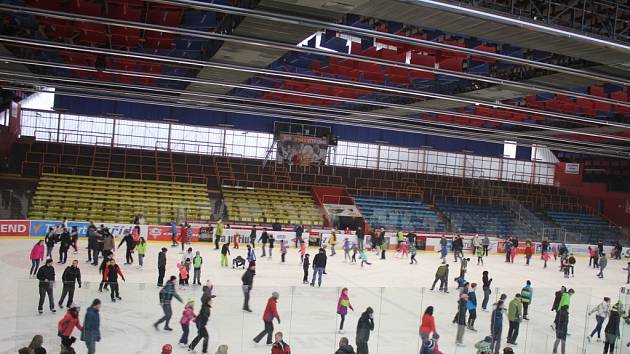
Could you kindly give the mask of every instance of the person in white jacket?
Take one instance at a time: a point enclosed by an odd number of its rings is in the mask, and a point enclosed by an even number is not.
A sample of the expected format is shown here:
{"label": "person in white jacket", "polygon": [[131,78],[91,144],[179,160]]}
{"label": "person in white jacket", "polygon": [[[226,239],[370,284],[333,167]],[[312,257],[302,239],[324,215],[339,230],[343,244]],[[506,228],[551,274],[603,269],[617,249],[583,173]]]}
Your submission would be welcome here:
{"label": "person in white jacket", "polygon": [[604,300],[590,311],[587,313],[591,316],[595,312],[596,320],[596,326],[591,333],[587,338],[590,343],[592,337],[597,333],[597,341],[600,342],[601,340],[601,332],[603,323],[605,319],[609,316],[610,310],[610,301],[611,301],[609,297],[604,297]]}

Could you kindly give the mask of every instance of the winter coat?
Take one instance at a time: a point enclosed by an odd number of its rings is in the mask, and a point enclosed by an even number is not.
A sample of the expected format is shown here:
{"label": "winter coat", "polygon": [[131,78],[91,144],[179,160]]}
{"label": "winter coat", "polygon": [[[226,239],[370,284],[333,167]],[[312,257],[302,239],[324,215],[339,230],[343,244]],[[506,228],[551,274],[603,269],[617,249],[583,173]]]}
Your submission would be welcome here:
{"label": "winter coat", "polygon": [[179,271],[179,277],[182,279],[186,279],[189,277],[189,273],[185,266],[181,263],[179,263],[178,262],[177,267]]}
{"label": "winter coat", "polygon": [[222,245],[221,250],[222,251],[220,251],[222,255],[229,255],[230,253],[229,249],[229,245],[226,243]]}
{"label": "winter coat", "polygon": [[200,256],[196,256],[198,255],[194,256],[192,260],[193,268],[197,269],[201,268],[201,266],[203,262],[203,258]]}
{"label": "winter coat", "polygon": [[103,250],[110,251],[112,251],[113,250],[115,246],[114,242],[114,238],[112,236],[104,237]]}
{"label": "winter coat", "polygon": [[249,269],[247,269],[243,275],[241,279],[242,281],[242,285],[247,286],[251,289],[253,285],[253,281],[255,274],[255,273],[253,270]]}
{"label": "winter coat", "polygon": [[247,261],[251,263],[252,262],[256,260],[256,258],[255,253],[253,249],[250,249],[248,252],[247,257]]}
{"label": "winter coat", "polygon": [[158,268],[162,267],[166,267],[167,260],[166,259],[166,253],[161,251],[158,255]]}
{"label": "winter coat", "polygon": [[121,247],[123,243],[125,243],[128,250],[133,250],[135,246],[135,243],[132,236],[130,234],[126,234],[128,235],[125,235],[119,244],[118,247],[119,248]]}
{"label": "winter coat", "polygon": [[559,304],[562,297],[565,291],[559,290],[555,292],[554,301],[551,309],[552,311],[556,311],[559,307]]}
{"label": "winter coat", "polygon": [[180,321],[181,324],[185,325],[189,325],[190,322],[195,319],[196,316],[195,315],[192,307],[188,306],[187,306],[182,313],[182,317]]}
{"label": "winter coat", "polygon": [[340,346],[335,353],[336,354],[355,354],[354,348],[350,345],[342,345],[344,346]]}
{"label": "winter coat", "polygon": [[454,240],[452,244],[452,247],[454,251],[457,250],[463,250],[463,240],[460,238],[458,238]]}
{"label": "winter coat", "polygon": [[30,259],[33,260],[39,260],[43,261],[44,257],[44,245],[42,244],[37,244],[33,246],[33,247],[30,254]]}
{"label": "winter coat", "polygon": [[588,314],[591,315],[592,313],[596,313],[596,316],[605,318],[609,316],[610,310],[610,306],[607,302],[602,302],[590,311],[589,312]]}
{"label": "winter coat", "polygon": [[68,310],[65,315],[58,323],[58,334],[62,336],[70,337],[73,331],[74,327],[75,327],[80,331],[84,330],[80,323],[77,312],[72,310]]}
{"label": "winter coat", "polygon": [[469,292],[468,293],[468,297],[467,306],[468,310],[476,310],[477,306],[477,300],[475,291],[471,291]]}
{"label": "winter coat", "polygon": [[215,235],[218,236],[223,236],[223,224],[220,222],[218,222],[216,228]]}
{"label": "winter coat", "polygon": [[327,260],[327,256],[323,253],[318,253],[314,256],[313,260],[312,265],[313,263],[313,268],[325,268],[326,266]]}
{"label": "winter coat", "polygon": [[447,265],[440,265],[437,270],[435,275],[437,279],[438,278],[448,278],[449,268]]}
{"label": "winter coat", "polygon": [[520,322],[522,318],[523,311],[522,307],[522,303],[520,299],[516,298],[512,300],[511,300],[508,307],[508,320],[512,322],[513,321]]}
{"label": "winter coat", "polygon": [[527,285],[521,289],[521,301],[524,303],[531,303],[533,296],[533,290],[531,286],[532,285]]}
{"label": "winter coat", "polygon": [[263,231],[261,235],[260,240],[263,244],[266,244],[268,241],[269,237],[267,232],[265,231]]}
{"label": "winter coat", "polygon": [[424,314],[422,318],[420,329],[419,328],[420,332],[428,334],[431,333],[435,333],[436,329],[435,320],[433,316],[429,314]]}
{"label": "winter coat", "polygon": [[303,269],[307,271],[308,270],[310,265],[310,261],[309,258],[305,257],[304,256],[303,265],[302,263]]}
{"label": "winter coat", "polygon": [[600,270],[603,270],[607,265],[607,258],[606,256],[602,256],[599,260],[599,264]]}
{"label": "winter coat", "polygon": [[339,298],[337,308],[337,314],[344,315],[346,315],[349,307],[352,311],[354,309],[353,308],[349,300],[349,298],[347,294],[345,294],[342,290],[342,292]]}
{"label": "winter coat", "polygon": [[491,287],[492,279],[489,279],[487,275],[483,275],[482,278],[482,288],[489,288]]}
{"label": "winter coat", "polygon": [[75,267],[69,266],[64,271],[62,275],[62,280],[64,285],[69,285],[74,286],[76,281],[81,287],[81,273],[79,268]]}
{"label": "winter coat", "polygon": [[137,251],[138,255],[145,255],[146,253],[146,242],[143,243],[139,242],[135,245],[135,250]]}
{"label": "winter coat", "polygon": [[558,317],[556,329],[556,338],[564,340],[566,340],[568,329],[569,314],[567,310],[560,310],[558,313]]}
{"label": "winter coat", "polygon": [[125,280],[124,276],[120,268],[117,264],[113,264],[115,265],[110,265],[106,267],[104,272],[103,273],[103,281],[114,283],[118,282],[118,276],[119,276],[124,280]]}
{"label": "winter coat", "polygon": [[569,306],[570,305],[571,295],[569,292],[564,292],[561,297],[557,308],[555,309],[559,310],[565,305]]}
{"label": "winter coat", "polygon": [[467,309],[468,305],[467,304],[467,300],[460,298],[458,301],[458,306],[457,321],[458,325],[466,325],[467,321],[466,322]]}
{"label": "winter coat", "polygon": [[83,328],[81,335],[81,340],[85,342],[96,342],[100,341],[101,337],[100,330],[100,316],[99,311],[92,307],[89,307],[86,312]]}
{"label": "winter coat", "polygon": [[160,304],[170,304],[172,300],[174,296],[178,301],[182,302],[182,300],[180,296],[176,292],[174,283],[170,281],[168,281],[160,291],[159,294]]}
{"label": "winter coat", "polygon": [[490,327],[492,336],[498,337],[501,335],[503,323],[503,309],[497,308],[496,308],[492,311],[491,316],[491,325]]}
{"label": "winter coat", "polygon": [[614,336],[615,340],[618,336],[619,338],[620,331],[619,327],[620,323],[620,314],[616,311],[611,311],[610,314],[609,319],[604,331],[608,340],[609,336]]}
{"label": "winter coat", "polygon": [[39,287],[46,288],[52,286],[52,282],[54,282],[55,278],[55,271],[54,267],[45,265],[41,267],[38,269],[36,276],[39,281]]}
{"label": "winter coat", "polygon": [[272,348],[271,354],[291,354],[291,350],[289,345],[283,341],[279,341],[281,342],[277,342],[273,343]]}
{"label": "winter coat", "polygon": [[277,311],[277,299],[270,297],[268,300],[266,307],[263,314],[263,321],[272,321],[274,317],[275,318],[279,321],[281,320]]}
{"label": "winter coat", "polygon": [[194,321],[196,324],[197,328],[200,328],[205,327],[209,319],[210,313],[210,307],[207,305],[202,305],[200,311],[196,317]]}
{"label": "winter coat", "polygon": [[374,330],[374,322],[372,318],[370,318],[368,312],[363,312],[359,320],[357,325],[356,338],[356,343],[367,343],[369,339],[371,331]]}

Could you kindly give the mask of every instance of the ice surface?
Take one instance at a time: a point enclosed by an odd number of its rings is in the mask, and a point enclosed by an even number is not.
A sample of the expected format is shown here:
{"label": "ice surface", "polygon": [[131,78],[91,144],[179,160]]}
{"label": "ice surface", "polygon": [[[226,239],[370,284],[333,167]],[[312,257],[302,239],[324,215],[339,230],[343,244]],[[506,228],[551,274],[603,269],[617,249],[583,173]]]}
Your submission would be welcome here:
{"label": "ice surface", "polygon": [[[436,253],[418,253],[419,265],[411,265],[389,253],[385,262],[370,253],[371,266],[365,268],[345,262],[341,251],[329,259],[322,289],[302,285],[302,269],[296,249],[290,248],[286,263],[282,264],[278,253],[272,260],[259,257],[251,303],[253,313],[243,313],[240,280],[243,271],[220,267],[218,252],[209,243],[192,245],[204,258],[202,282],[210,278],[215,285],[215,299],[208,327],[210,334],[210,353],[214,353],[219,344],[228,344],[230,353],[270,353],[270,348],[262,344],[254,345],[251,340],[262,328],[262,310],[272,291],[280,292],[279,307],[282,324],[273,323],[276,329],[283,331],[295,354],[312,354],[333,353],[341,336],[348,336],[353,346],[357,319],[366,306],[374,307],[376,327],[370,338],[370,353],[393,354],[419,353],[418,325],[425,307],[433,304],[440,338],[439,345],[444,353],[475,353],[474,344],[489,334],[489,312],[478,311],[477,333],[466,331],[464,348],[456,348],[454,342],[456,326],[450,323],[456,310],[455,282],[449,282],[450,295],[429,291],[439,259]],[[476,266],[476,258],[470,262],[467,280],[481,284],[481,272],[487,269],[494,280],[491,304],[503,292],[511,299],[529,278],[534,285],[534,296],[530,311],[531,320],[522,322],[515,353],[550,353],[555,336],[550,327],[554,317],[550,309],[554,293],[562,284],[577,291],[571,302],[567,353],[602,353],[603,343],[587,343],[584,335],[594,327],[594,316],[586,316],[587,309],[599,303],[604,296],[628,302],[620,292],[626,281],[625,262],[610,260],[605,279],[598,279],[585,258],[578,258],[575,278],[565,279],[553,261],[546,270],[536,256],[529,267],[524,264],[524,259],[519,257],[515,264],[505,264],[502,256],[489,256],[485,266]],[[122,301],[111,304],[108,293],[97,292],[99,278],[97,268],[86,263],[86,242],[82,240],[78,255],[69,254],[69,260],[79,259],[85,285],[75,293],[75,300],[82,305],[81,320],[89,303],[97,297],[104,301],[101,313],[102,341],[97,344],[97,353],[159,353],[162,344],[171,343],[175,348],[174,353],[186,353],[186,349],[176,346],[180,335],[179,320],[183,305],[174,301],[173,332],[155,331],[151,325],[161,315],[156,284],[157,253],[161,247],[169,247],[167,275],[176,273],[175,265],[181,256],[178,248],[172,248],[165,243],[149,243],[144,271],[124,264],[124,250],[119,251],[116,258],[128,281],[119,283]],[[37,314],[37,281],[28,278],[30,248],[36,240],[2,240],[0,250],[4,286],[0,287],[0,353],[16,353],[19,347],[27,345],[34,334],[43,334],[48,353],[56,353],[60,348],[55,326],[65,312]],[[341,287],[349,287],[350,300],[355,309],[346,319],[345,334],[338,334],[337,298]],[[197,287],[178,292],[185,299],[194,299],[198,310],[201,290]],[[622,325],[621,353],[630,353],[625,345],[630,339],[626,325]],[[54,297],[60,296],[60,282],[64,266],[55,264],[58,282]],[[459,270],[459,264],[449,259],[451,281]],[[81,341],[74,344],[78,354],[87,352]],[[238,254],[245,256],[245,249],[232,250],[231,259]],[[503,328],[503,346],[509,325],[505,318]],[[480,284],[477,294],[480,303],[483,296]],[[190,341],[197,333],[192,327]]]}

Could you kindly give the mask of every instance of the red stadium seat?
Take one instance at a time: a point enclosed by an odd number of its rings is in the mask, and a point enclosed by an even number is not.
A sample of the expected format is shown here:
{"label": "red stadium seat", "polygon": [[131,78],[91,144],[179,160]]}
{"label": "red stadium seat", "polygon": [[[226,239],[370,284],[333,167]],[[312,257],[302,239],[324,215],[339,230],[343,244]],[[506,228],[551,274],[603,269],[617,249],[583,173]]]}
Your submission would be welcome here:
{"label": "red stadium seat", "polygon": [[80,31],[79,35],[75,41],[79,44],[89,45],[94,46],[98,46],[100,47],[106,45],[108,41],[105,25],[95,23],[87,22],[78,22],[79,27]]}
{"label": "red stadium seat", "polygon": [[150,31],[145,34],[145,38],[144,47],[151,49],[169,49],[173,47],[176,35],[175,34],[160,32],[156,32]]}
{"label": "red stadium seat", "polygon": [[182,19],[183,13],[183,9],[174,7],[167,7],[155,5],[152,5],[149,10],[148,15],[147,22],[151,24],[166,26],[176,27],[180,25]]}
{"label": "red stadium seat", "polygon": [[102,12],[102,7],[100,3],[94,1],[78,0],[70,0],[66,5],[65,9],[69,12],[90,16],[94,16],[96,17],[101,16]]}
{"label": "red stadium seat", "polygon": [[73,21],[62,20],[62,19],[47,18],[43,17],[45,18],[40,18],[40,23],[43,25],[44,31],[47,37],[52,40],[61,40],[73,37],[77,31]]}
{"label": "red stadium seat", "polygon": [[462,72],[463,68],[463,58],[459,57],[453,57],[455,58],[451,58],[443,60],[439,62],[439,68],[445,70],[455,71],[458,72]]}
{"label": "red stadium seat", "polygon": [[111,30],[112,39],[111,39],[113,48],[114,47],[133,48],[137,46],[140,40],[140,31],[139,29],[124,27],[112,27]]}
{"label": "red stadium seat", "polygon": [[110,1],[108,3],[108,17],[116,19],[132,21],[141,21],[142,7],[134,4],[134,2],[122,1]]}

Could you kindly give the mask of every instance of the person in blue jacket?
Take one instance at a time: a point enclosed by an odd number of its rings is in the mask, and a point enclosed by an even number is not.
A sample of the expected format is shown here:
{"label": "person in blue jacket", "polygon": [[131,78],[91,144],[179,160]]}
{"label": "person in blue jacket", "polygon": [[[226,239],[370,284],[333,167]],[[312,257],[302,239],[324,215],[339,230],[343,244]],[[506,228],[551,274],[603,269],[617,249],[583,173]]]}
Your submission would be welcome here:
{"label": "person in blue jacket", "polygon": [[99,311],[101,306],[101,302],[98,298],[93,300],[92,305],[87,309],[83,325],[83,330],[81,334],[81,340],[85,342],[87,349],[87,354],[95,354],[95,346],[96,342],[100,341],[101,337],[100,330],[100,316]]}
{"label": "person in blue jacket", "polygon": [[477,316],[477,305],[476,290],[477,284],[473,282],[470,286],[470,290],[468,293],[468,300],[467,304],[469,315],[467,326],[468,329],[476,332],[477,330],[473,327]]}
{"label": "person in blue jacket", "polygon": [[493,339],[491,348],[492,348],[494,354],[499,354],[500,352],[501,341],[503,322],[503,314],[505,311],[504,304],[504,300],[499,300],[496,304],[495,308],[491,314],[491,325],[490,327],[492,339]]}

